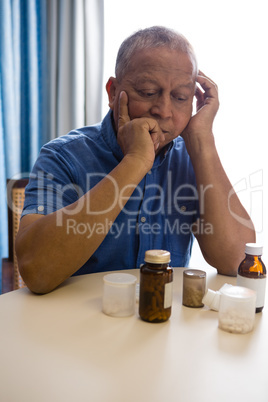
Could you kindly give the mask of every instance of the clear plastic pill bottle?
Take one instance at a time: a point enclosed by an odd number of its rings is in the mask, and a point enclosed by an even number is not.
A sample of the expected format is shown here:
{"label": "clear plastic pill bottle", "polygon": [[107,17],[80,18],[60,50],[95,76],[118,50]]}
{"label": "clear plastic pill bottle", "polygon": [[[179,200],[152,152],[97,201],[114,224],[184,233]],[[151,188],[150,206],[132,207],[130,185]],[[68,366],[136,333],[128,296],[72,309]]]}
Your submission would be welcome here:
{"label": "clear plastic pill bottle", "polygon": [[126,317],[135,314],[136,298],[136,286],[137,278],[133,275],[126,273],[119,272],[117,273],[112,273],[104,275],[103,280],[103,307],[102,309],[104,313],[110,316],[117,317]]}
{"label": "clear plastic pill bottle", "polygon": [[245,252],[246,256],[239,266],[238,270],[237,281],[237,285],[251,289],[255,291],[257,295],[256,304],[256,313],[261,312],[264,306],[265,295],[266,285],[266,268],[261,258],[263,250],[262,246],[255,243],[247,243],[245,247]]}
{"label": "clear plastic pill bottle", "polygon": [[219,314],[219,328],[223,330],[231,333],[244,334],[249,332],[253,330],[255,317],[256,292],[250,289],[238,286],[234,286],[223,289],[220,299]]}
{"label": "clear plastic pill bottle", "polygon": [[160,323],[168,320],[171,316],[173,288],[172,289],[173,279],[173,269],[169,266],[170,260],[170,252],[163,250],[148,250],[145,254],[145,263],[140,270],[140,285],[139,308],[139,314],[142,320],[153,323]]}

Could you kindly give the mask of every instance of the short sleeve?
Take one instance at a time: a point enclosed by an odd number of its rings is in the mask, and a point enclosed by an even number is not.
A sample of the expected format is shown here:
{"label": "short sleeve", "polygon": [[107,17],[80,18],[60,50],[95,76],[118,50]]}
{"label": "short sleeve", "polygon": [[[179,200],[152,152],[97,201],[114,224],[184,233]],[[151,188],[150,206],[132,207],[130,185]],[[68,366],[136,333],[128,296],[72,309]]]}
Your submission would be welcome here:
{"label": "short sleeve", "polygon": [[53,143],[43,147],[30,175],[29,182],[25,190],[25,201],[22,216],[29,214],[42,214],[46,215],[62,208],[75,202],[83,193],[75,183],[77,183],[76,177],[77,173],[75,168],[65,155],[63,150],[57,147],[53,147]]}

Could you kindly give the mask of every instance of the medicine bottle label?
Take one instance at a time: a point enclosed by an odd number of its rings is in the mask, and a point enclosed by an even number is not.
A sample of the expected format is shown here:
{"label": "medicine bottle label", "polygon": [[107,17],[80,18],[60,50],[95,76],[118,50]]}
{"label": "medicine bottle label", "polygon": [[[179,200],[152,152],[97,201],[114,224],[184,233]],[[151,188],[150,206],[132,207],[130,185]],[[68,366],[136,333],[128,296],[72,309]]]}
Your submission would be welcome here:
{"label": "medicine bottle label", "polygon": [[169,282],[171,283],[166,283],[165,285],[164,302],[164,309],[171,307],[172,303],[172,298],[173,292],[172,294],[173,286],[172,288],[173,282]]}
{"label": "medicine bottle label", "polygon": [[238,274],[237,277],[237,285],[240,286],[248,288],[253,290],[256,291],[257,297],[256,304],[256,308],[263,307],[264,305],[265,297],[266,281],[266,277],[262,278],[255,278],[257,279],[244,277]]}

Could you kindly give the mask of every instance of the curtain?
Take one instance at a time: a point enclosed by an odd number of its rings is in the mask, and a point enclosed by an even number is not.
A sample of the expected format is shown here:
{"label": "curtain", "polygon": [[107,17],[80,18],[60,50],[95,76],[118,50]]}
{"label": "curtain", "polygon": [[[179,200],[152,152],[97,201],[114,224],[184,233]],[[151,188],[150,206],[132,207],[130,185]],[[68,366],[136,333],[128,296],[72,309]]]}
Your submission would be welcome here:
{"label": "curtain", "polygon": [[103,23],[104,19],[103,0],[0,0],[0,7],[0,264],[3,257],[6,257],[8,248],[7,230],[6,179],[27,177],[38,155],[41,146],[51,139],[67,133],[74,128],[96,123],[101,120],[101,102],[103,71]]}
{"label": "curtain", "polygon": [[101,117],[103,74],[104,31],[103,27],[104,19],[103,0],[48,0],[48,18],[49,22],[48,39],[49,58],[48,63],[50,80],[49,86],[50,128],[49,126],[50,139],[65,134],[71,129],[99,122]]}

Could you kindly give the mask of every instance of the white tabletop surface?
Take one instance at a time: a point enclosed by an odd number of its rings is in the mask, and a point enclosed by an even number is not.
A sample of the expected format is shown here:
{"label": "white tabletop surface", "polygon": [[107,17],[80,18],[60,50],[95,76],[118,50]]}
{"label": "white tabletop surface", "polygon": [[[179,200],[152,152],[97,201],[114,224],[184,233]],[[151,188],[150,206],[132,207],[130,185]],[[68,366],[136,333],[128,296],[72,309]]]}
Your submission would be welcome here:
{"label": "white tabletop surface", "polygon": [[[207,308],[193,309],[182,306],[182,276],[183,268],[174,268],[174,278],[172,314],[169,321],[159,324],[152,324],[144,322],[138,318],[138,305],[134,316],[123,318],[113,318],[102,313],[102,290],[104,273],[94,274],[71,278],[55,291],[49,294],[40,296],[34,295],[26,288],[0,296],[0,402],[78,402],[82,401],[99,402],[222,402],[268,402],[268,302],[262,313],[256,314],[255,326],[253,332],[246,334],[231,334],[218,329],[218,313]],[[218,275],[214,269],[207,269],[207,286],[217,291],[225,282],[235,284],[237,279]],[[139,270],[131,270],[126,272],[139,276]]]}

